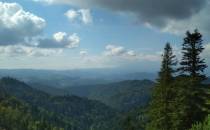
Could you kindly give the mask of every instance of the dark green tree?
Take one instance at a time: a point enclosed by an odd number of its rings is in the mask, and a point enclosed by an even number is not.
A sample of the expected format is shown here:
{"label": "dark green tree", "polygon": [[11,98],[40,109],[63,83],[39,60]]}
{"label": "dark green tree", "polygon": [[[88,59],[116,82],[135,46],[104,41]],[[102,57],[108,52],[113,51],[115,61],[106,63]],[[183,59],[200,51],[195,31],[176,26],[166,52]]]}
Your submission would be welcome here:
{"label": "dark green tree", "polygon": [[172,130],[171,110],[170,105],[173,100],[172,95],[172,89],[170,84],[173,82],[174,77],[173,75],[175,72],[174,66],[176,65],[176,61],[175,56],[173,53],[172,48],[169,43],[167,43],[164,49],[164,53],[162,56],[162,62],[161,69],[159,73],[159,75],[158,82],[153,91],[152,100],[149,109],[148,114],[150,122],[147,124],[147,129],[150,130]]}
{"label": "dark green tree", "polygon": [[182,49],[183,56],[181,61],[180,63],[181,67],[179,69],[183,74],[188,75],[194,78],[205,78],[205,76],[203,73],[205,69],[207,66],[205,63],[204,59],[201,58],[200,55],[204,49],[203,45],[202,34],[198,32],[197,28],[193,33],[192,33],[188,31],[186,33],[186,37],[184,38],[184,42],[182,46],[183,46]]}
{"label": "dark green tree", "polygon": [[161,69],[159,73],[159,77],[158,81],[159,83],[165,85],[163,84],[167,85],[171,83],[172,80],[173,82],[174,77],[173,79],[173,75],[175,72],[174,66],[177,64],[176,56],[173,53],[172,47],[171,47],[170,43],[167,43],[165,46],[164,50],[164,54],[162,56],[162,60]]}
{"label": "dark green tree", "polygon": [[178,130],[189,129],[193,123],[203,120],[206,114],[206,106],[205,97],[206,93],[203,90],[203,84],[201,84],[201,81],[206,78],[205,77],[204,71],[207,66],[205,63],[204,59],[202,59],[200,55],[201,55],[202,51],[204,50],[203,45],[202,35],[197,31],[199,30],[195,30],[192,34],[188,30],[184,39],[184,41],[182,49],[182,55],[183,53],[182,59],[180,63],[181,67],[177,70],[181,71],[182,75],[177,77],[175,82],[172,84],[175,96],[173,106],[173,118],[174,122],[173,123],[174,127]]}

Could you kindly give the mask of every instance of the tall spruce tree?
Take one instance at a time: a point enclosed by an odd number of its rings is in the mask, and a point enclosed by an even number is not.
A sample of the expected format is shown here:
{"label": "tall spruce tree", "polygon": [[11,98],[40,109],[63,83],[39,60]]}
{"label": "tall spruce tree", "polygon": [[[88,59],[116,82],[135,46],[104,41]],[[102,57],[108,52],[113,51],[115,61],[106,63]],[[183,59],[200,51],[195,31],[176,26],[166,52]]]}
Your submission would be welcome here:
{"label": "tall spruce tree", "polygon": [[176,126],[177,130],[189,129],[193,123],[203,120],[206,114],[206,109],[205,98],[204,96],[206,95],[202,88],[202,86],[201,81],[205,78],[204,71],[207,66],[204,60],[200,56],[203,50],[204,50],[203,45],[202,35],[197,31],[199,30],[195,30],[192,34],[188,30],[184,39],[182,50],[183,55],[182,59],[180,63],[181,67],[179,69],[184,76],[181,76],[177,77],[175,82],[173,85],[176,89],[175,93],[176,93],[174,105],[175,106],[173,111],[174,113],[174,121],[173,125]]}
{"label": "tall spruce tree", "polygon": [[159,73],[159,77],[158,81],[159,83],[164,85],[165,83],[166,85],[170,84],[173,79],[173,74],[175,71],[174,67],[177,63],[176,57],[173,53],[172,47],[171,47],[170,43],[166,43],[164,50],[164,54],[162,56],[163,59],[162,60],[161,69]]}
{"label": "tall spruce tree", "polygon": [[186,38],[185,36],[184,41],[182,49],[183,56],[180,64],[181,66],[179,69],[181,72],[182,73],[190,76],[194,78],[200,78],[204,79],[206,75],[202,74],[207,66],[205,63],[204,59],[201,58],[200,55],[204,49],[203,44],[202,36],[201,33],[199,33],[197,29],[192,33],[191,34],[188,30],[186,33]]}
{"label": "tall spruce tree", "polygon": [[159,73],[159,75],[158,82],[153,91],[152,99],[148,113],[149,119],[150,120],[148,124],[147,125],[147,129],[150,130],[173,130],[172,125],[170,105],[171,101],[173,100],[171,92],[172,92],[170,85],[173,81],[173,74],[175,71],[174,66],[176,65],[176,61],[175,56],[173,53],[172,48],[169,43],[167,43],[164,49],[164,53],[162,57],[163,58],[162,61],[161,69]]}

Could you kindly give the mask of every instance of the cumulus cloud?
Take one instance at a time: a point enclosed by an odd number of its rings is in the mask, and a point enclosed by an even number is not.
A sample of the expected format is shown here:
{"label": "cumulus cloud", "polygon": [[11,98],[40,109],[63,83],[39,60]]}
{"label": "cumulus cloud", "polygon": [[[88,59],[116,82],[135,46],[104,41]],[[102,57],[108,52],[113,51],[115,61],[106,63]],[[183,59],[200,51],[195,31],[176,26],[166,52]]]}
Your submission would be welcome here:
{"label": "cumulus cloud", "polygon": [[46,2],[52,4],[57,4],[55,3],[63,4],[67,4],[84,8],[101,8],[123,13],[130,13],[135,15],[138,19],[139,23],[141,23],[145,25],[149,25],[149,27],[157,27],[164,31],[175,33],[180,33],[184,32],[179,30],[184,30],[198,28],[209,33],[210,33],[208,24],[210,21],[208,15],[209,10],[210,8],[209,4],[209,0],[154,0],[131,0],[133,1],[127,0],[36,0],[34,1]]}
{"label": "cumulus cloud", "polygon": [[22,55],[29,56],[37,56],[35,57],[43,56],[47,56],[60,53],[62,51],[57,49],[56,50],[48,49],[41,49],[36,47],[32,47],[32,41],[33,41],[35,37],[39,36],[43,31],[46,25],[46,21],[42,18],[37,16],[36,15],[26,11],[22,8],[22,6],[17,3],[12,3],[0,2],[0,18],[1,16],[0,23],[0,53],[1,55],[10,56],[24,56]]}
{"label": "cumulus cloud", "polygon": [[67,35],[67,33],[63,32],[58,32],[53,35],[54,40],[58,42],[62,42]]}
{"label": "cumulus cloud", "polygon": [[44,19],[33,14],[24,10],[19,4],[15,3],[6,3],[0,2],[0,18],[1,16],[0,23],[0,45],[12,45],[25,42],[25,40],[29,39],[41,33],[43,30],[46,24],[45,20]]}
{"label": "cumulus cloud", "polygon": [[129,50],[122,46],[117,46],[109,44],[105,48],[105,52],[103,54],[106,56],[113,58],[120,58],[132,60],[145,61],[160,61],[161,55],[159,52],[154,52],[154,54],[152,54],[140,53],[133,50]]}
{"label": "cumulus cloud", "polygon": [[112,44],[108,45],[105,47],[106,50],[104,54],[107,56],[122,56],[127,54],[127,51],[124,47],[120,46],[110,45]]}
{"label": "cumulus cloud", "polygon": [[75,10],[71,9],[69,10],[64,14],[71,22],[80,21],[85,24],[91,24],[93,20],[92,21],[92,16],[90,10],[88,9],[83,9]]}
{"label": "cumulus cloud", "polygon": [[71,21],[74,21],[77,17],[78,19],[79,14],[76,10],[71,9],[67,11],[64,15]]}
{"label": "cumulus cloud", "polygon": [[79,46],[80,41],[80,37],[75,33],[71,34],[67,34],[66,32],[58,32],[54,34],[53,33],[53,38],[41,38],[37,39],[36,44],[37,47],[44,48],[74,48]]}
{"label": "cumulus cloud", "polygon": [[0,2],[0,18],[1,16],[0,23],[0,46],[17,45],[22,45],[30,47],[35,46],[33,47],[48,48],[73,48],[78,46],[80,41],[80,40],[79,36],[75,33],[71,35],[68,34],[64,32],[59,32],[54,34],[52,38],[45,38],[41,35],[45,27],[46,23],[44,19],[24,10],[19,4],[15,3],[6,3]]}
{"label": "cumulus cloud", "polygon": [[62,53],[62,49],[43,49],[34,47],[30,47],[19,45],[11,45],[7,46],[1,46],[0,49],[0,53],[1,55],[10,56],[25,56],[40,57],[44,57],[48,56],[57,55],[61,53]]}
{"label": "cumulus cloud", "polygon": [[23,56],[21,55],[30,56],[37,56],[35,57],[44,56],[48,56],[56,54],[60,54],[64,48],[74,48],[79,46],[80,40],[79,36],[75,33],[71,34],[67,34],[66,32],[60,32],[56,33],[50,38],[44,37],[42,33],[46,25],[46,21],[42,18],[23,9],[22,6],[17,3],[12,3],[0,2],[0,18],[1,16],[0,23],[0,52],[2,55],[9,56]]}

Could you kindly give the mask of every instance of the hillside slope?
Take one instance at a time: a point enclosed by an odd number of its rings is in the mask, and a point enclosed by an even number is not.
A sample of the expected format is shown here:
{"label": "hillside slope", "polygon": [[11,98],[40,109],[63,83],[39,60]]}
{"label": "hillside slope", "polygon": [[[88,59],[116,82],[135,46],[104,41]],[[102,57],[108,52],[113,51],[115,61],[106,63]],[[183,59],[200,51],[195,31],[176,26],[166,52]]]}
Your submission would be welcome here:
{"label": "hillside slope", "polygon": [[[82,98],[75,96],[52,96],[46,93],[32,88],[26,84],[15,79],[9,78],[2,78],[0,81],[0,92],[5,95],[0,102],[2,105],[5,101],[9,105],[3,106],[6,108],[11,106],[11,111],[20,110],[16,107],[24,107],[28,111],[32,118],[46,122],[54,125],[54,126],[63,128],[66,130],[72,129],[77,130],[88,130],[91,128],[98,130],[104,130],[111,129],[112,123],[111,119],[116,116],[116,112],[112,109],[102,103],[84,98]],[[13,106],[9,99],[13,96],[19,103],[25,105]],[[0,115],[5,112],[0,111]],[[0,124],[6,124],[4,121],[4,123],[0,122]],[[24,113],[24,111],[20,111],[20,113]],[[22,118],[20,119],[17,118],[17,120],[22,120]],[[12,123],[17,123],[13,121]],[[12,120],[7,120],[10,121]]]}
{"label": "hillside slope", "polygon": [[148,102],[150,98],[152,86],[153,88],[154,84],[155,83],[149,80],[127,80],[125,81],[119,82],[102,85],[88,86],[81,86],[66,88],[67,91],[72,94],[80,96],[87,97],[90,99],[97,100],[102,102],[112,107],[113,108],[123,111],[128,111],[133,108],[141,106],[145,106]]}

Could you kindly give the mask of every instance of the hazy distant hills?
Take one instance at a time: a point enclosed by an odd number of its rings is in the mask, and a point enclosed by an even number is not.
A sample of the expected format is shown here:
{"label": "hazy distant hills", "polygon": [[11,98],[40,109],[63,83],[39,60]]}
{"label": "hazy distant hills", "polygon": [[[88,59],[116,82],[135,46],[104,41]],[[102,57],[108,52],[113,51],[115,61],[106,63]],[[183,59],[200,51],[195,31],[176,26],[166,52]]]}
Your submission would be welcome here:
{"label": "hazy distant hills", "polygon": [[37,70],[25,69],[9,70],[3,69],[5,70],[0,70],[0,77],[7,76],[14,77],[29,84],[32,87],[37,89],[48,93],[54,95],[74,95],[100,101],[114,108],[122,110],[121,108],[126,111],[133,107],[140,105],[140,106],[144,106],[148,102],[151,90],[150,90],[154,83],[154,82],[147,80],[142,79],[147,79],[154,80],[156,77],[156,75],[151,73],[134,73],[120,72],[115,70],[97,69],[73,70],[60,71],[52,70]]}
{"label": "hazy distant hills", "polygon": [[0,77],[11,76],[9,77],[14,77],[27,83],[32,84],[41,84],[45,86],[49,86],[57,88],[62,88],[75,86],[90,85],[100,84],[104,84],[126,80],[140,80],[147,79],[152,80],[156,79],[156,74],[151,73],[139,72],[132,73],[109,69],[94,69],[74,70],[59,71],[53,70],[39,70],[23,69],[9,70],[5,69],[1,69],[0,72]]}

